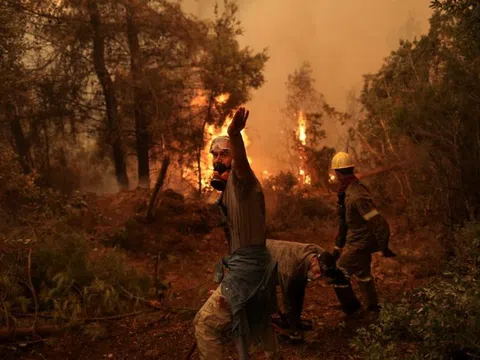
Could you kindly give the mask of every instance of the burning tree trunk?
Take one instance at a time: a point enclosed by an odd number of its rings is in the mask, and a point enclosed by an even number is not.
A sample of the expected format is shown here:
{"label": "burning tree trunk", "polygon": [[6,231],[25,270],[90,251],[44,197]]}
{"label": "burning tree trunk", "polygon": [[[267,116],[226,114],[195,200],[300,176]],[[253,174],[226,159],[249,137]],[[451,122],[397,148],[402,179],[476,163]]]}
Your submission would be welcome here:
{"label": "burning tree trunk", "polygon": [[125,156],[123,150],[123,146],[118,117],[117,101],[114,86],[105,62],[105,37],[102,31],[100,13],[94,0],[88,1],[88,9],[90,17],[90,22],[93,32],[93,58],[96,74],[102,87],[106,106],[108,141],[112,147],[117,181],[121,188],[128,188],[129,183],[127,174]]}
{"label": "burning tree trunk", "polygon": [[133,84],[136,143],[136,147],[138,166],[138,176],[139,186],[149,188],[150,181],[149,152],[149,137],[147,111],[147,98],[148,94],[143,89],[140,83],[142,77],[141,64],[141,58],[142,56],[139,44],[138,33],[138,29],[135,23],[135,6],[131,0],[126,4],[127,28],[127,35],[130,52],[131,73]]}

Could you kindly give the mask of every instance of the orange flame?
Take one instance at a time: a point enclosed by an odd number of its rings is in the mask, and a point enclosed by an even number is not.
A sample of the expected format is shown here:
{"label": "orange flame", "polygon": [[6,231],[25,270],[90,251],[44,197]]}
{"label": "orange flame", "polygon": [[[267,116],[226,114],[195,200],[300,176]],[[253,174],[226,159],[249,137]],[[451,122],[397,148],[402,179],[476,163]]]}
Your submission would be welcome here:
{"label": "orange flame", "polygon": [[[306,120],[303,112],[302,111],[299,113],[298,122],[298,130],[297,128],[298,139],[300,140],[301,144],[305,146],[307,138],[306,133]],[[300,163],[301,165],[299,171],[299,180],[305,184],[310,185],[311,183],[311,176],[307,174],[303,168],[305,159],[304,158],[302,153],[299,155],[300,159]],[[303,152],[302,149],[301,152]]]}
{"label": "orange flame", "polygon": [[230,94],[226,93],[220,95],[215,98],[215,101],[221,104],[225,104],[228,100],[230,98]]}
{"label": "orange flame", "polygon": [[[211,142],[215,137],[229,134],[228,133],[228,127],[233,117],[228,116],[225,121],[222,127],[218,128],[211,124],[206,125],[204,133],[204,138],[205,144],[200,154],[200,163],[202,174],[201,179],[202,189],[210,188],[210,181],[213,175],[212,155],[209,153]],[[198,164],[196,163],[188,169],[183,170],[182,177],[191,183],[195,186],[198,186]],[[246,148],[250,145],[250,140],[244,129],[241,133]],[[229,95],[223,94],[221,99],[217,101],[228,101]],[[252,159],[248,156],[249,163],[252,164]]]}
{"label": "orange flame", "polygon": [[304,115],[303,112],[300,112],[298,120],[298,137],[302,145],[306,145],[306,138],[307,140],[306,133],[306,120]]}
{"label": "orange flame", "polygon": [[[190,105],[190,106],[195,107],[203,107],[208,105],[208,99],[205,93],[203,92],[198,91],[196,96],[191,100]],[[230,94],[226,93],[219,95],[215,97],[215,103],[220,104],[222,105],[226,103],[230,97]]]}

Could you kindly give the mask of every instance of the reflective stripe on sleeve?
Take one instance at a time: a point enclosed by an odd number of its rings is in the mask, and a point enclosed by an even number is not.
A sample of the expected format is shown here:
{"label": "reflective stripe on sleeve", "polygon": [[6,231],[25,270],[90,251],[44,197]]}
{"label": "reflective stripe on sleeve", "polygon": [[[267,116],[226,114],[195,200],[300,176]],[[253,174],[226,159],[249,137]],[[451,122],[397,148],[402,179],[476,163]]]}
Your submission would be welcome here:
{"label": "reflective stripe on sleeve", "polygon": [[371,219],[375,216],[379,214],[378,210],[376,209],[374,209],[372,210],[363,216],[363,218],[367,221],[369,221]]}

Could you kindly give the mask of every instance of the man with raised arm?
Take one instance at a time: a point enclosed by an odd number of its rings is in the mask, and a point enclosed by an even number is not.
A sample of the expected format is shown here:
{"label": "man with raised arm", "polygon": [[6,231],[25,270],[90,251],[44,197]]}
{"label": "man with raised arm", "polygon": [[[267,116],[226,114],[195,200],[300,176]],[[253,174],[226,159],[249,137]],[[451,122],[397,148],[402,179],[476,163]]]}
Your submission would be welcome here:
{"label": "man with raised arm", "polygon": [[[279,359],[276,340],[271,325],[271,316],[277,309],[275,286],[276,263],[272,259],[266,247],[265,202],[262,188],[250,166],[241,133],[250,113],[241,107],[235,114],[228,128],[228,135],[215,138],[212,142],[210,151],[213,156],[214,173],[211,185],[222,193],[218,202],[225,224],[230,256],[222,258],[217,281],[222,283],[213,293],[196,315],[194,321],[195,332],[200,359],[210,360],[223,359],[222,337],[232,334],[241,360],[248,359],[248,348],[253,341],[260,340],[268,359]],[[227,267],[228,271],[223,278],[223,267]]]}

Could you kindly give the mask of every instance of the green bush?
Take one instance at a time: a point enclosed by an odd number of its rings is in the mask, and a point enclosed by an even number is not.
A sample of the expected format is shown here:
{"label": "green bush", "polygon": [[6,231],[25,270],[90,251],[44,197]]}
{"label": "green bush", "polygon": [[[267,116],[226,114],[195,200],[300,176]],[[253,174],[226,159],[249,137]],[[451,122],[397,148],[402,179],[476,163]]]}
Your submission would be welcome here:
{"label": "green bush", "polygon": [[443,274],[437,277],[428,285],[417,290],[398,304],[392,303],[385,304],[378,323],[359,330],[357,336],[352,342],[352,346],[363,359],[371,360],[378,359],[472,359],[480,357],[480,284],[478,274],[480,235],[480,223],[468,224],[456,233],[454,246],[457,256],[452,260]]}
{"label": "green bush", "polygon": [[[86,317],[114,314],[130,311],[138,305],[138,301],[148,293],[150,282],[148,277],[137,273],[134,268],[128,265],[123,252],[117,249],[94,250],[78,232],[68,227],[60,227],[57,231],[45,236],[34,245],[31,258],[31,280],[37,292],[38,311],[50,313],[59,321],[75,322]],[[34,312],[34,299],[29,284],[26,255],[19,256],[19,251],[4,254],[0,266],[0,292],[11,319],[18,313]],[[5,314],[1,314],[0,323],[6,324],[7,320]]]}

